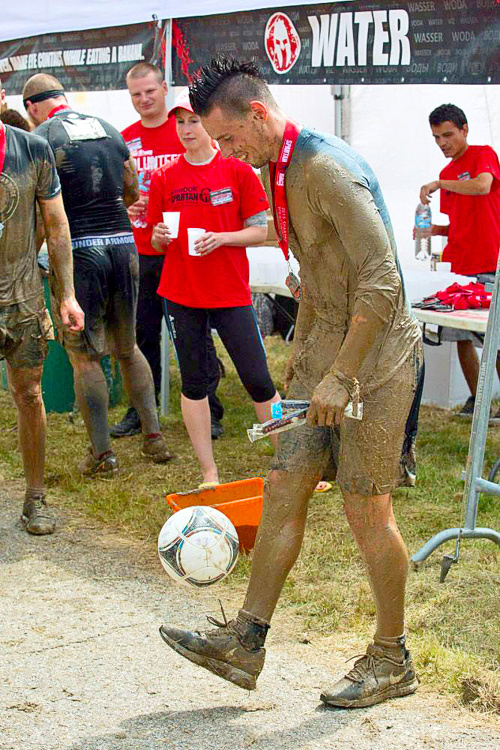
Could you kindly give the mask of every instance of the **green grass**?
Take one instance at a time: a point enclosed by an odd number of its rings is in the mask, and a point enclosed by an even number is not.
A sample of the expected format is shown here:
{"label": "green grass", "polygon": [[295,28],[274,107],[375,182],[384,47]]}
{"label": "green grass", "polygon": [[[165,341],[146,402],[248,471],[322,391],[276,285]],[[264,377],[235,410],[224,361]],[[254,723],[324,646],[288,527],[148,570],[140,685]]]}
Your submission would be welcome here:
{"label": "green grass", "polygon": [[[407,618],[412,650],[424,683],[479,710],[500,713],[500,566],[498,548],[490,541],[462,541],[460,563],[452,567],[444,584],[438,583],[442,554],[455,551],[454,542],[443,546],[416,570],[411,571],[408,584]],[[172,365],[171,411],[164,426],[169,445],[178,458],[166,465],[152,465],[140,456],[141,436],[114,442],[122,466],[121,476],[112,482],[84,482],[76,469],[88,443],[81,420],[71,425],[67,415],[50,414],[46,476],[52,502],[67,510],[75,509],[147,542],[153,554],[157,535],[169,512],[164,500],[165,494],[195,488],[201,479],[182,421],[179,405],[179,382],[176,365]],[[372,635],[374,607],[367,579],[342,511],[340,492],[336,490],[312,498],[306,535],[300,558],[286,582],[279,608],[300,631],[328,641],[349,656]],[[467,458],[470,424],[456,419],[445,410],[422,408],[418,446],[419,468],[417,488],[397,491],[394,498],[396,515],[411,554],[439,530],[462,524],[462,483],[460,477]],[[225,436],[213,444],[222,482],[266,474],[271,458],[271,449],[264,441],[251,445],[244,431],[255,421],[251,404],[226,357],[227,376],[218,390],[226,407]],[[22,466],[16,443],[15,414],[6,391],[0,392],[0,469],[6,478],[22,478]],[[249,576],[250,560],[242,557],[236,570],[224,584],[224,597],[239,599]],[[482,495],[479,508],[479,525],[500,530],[500,500]],[[266,339],[271,368],[278,382],[289,352],[280,339]],[[485,474],[500,455],[500,431],[494,428],[489,432],[485,461]],[[117,407],[109,415],[114,422],[122,416],[125,407]]]}

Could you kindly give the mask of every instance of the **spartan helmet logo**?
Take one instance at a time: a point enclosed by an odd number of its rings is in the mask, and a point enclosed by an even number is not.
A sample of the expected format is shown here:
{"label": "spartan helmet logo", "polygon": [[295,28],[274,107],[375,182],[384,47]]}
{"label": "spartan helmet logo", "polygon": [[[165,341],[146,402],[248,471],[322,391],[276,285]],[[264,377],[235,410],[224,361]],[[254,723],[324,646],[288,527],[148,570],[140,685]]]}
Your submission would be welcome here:
{"label": "spartan helmet logo", "polygon": [[267,54],[276,73],[281,74],[287,73],[293,66],[296,62],[300,54],[301,47],[301,43],[299,35],[293,23],[287,15],[281,12],[277,12],[270,17],[266,25],[265,34],[265,46]]}

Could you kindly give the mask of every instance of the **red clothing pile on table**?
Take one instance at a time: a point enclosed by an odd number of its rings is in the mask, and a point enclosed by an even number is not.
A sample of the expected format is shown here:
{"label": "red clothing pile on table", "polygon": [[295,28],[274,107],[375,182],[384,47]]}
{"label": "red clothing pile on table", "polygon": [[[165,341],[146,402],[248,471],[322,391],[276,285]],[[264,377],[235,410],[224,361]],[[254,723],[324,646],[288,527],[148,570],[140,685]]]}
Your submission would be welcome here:
{"label": "red clothing pile on table", "polygon": [[250,305],[249,266],[245,247],[222,246],[205,256],[189,256],[187,228],[201,228],[208,232],[232,232],[244,229],[244,220],[269,208],[265,193],[258,178],[250,166],[232,157],[225,159],[218,152],[208,164],[191,164],[183,156],[153,174],[148,207],[148,222],[152,227],[162,221],[162,211],[180,211],[180,218],[178,238],[171,241],[167,248],[158,293],[163,297],[184,306],[209,309]]}
{"label": "red clothing pile on table", "polygon": [[441,189],[441,212],[449,216],[448,242],[443,253],[443,261],[451,262],[451,270],[455,273],[466,275],[495,272],[500,244],[500,166],[497,154],[491,147],[471,145],[459,159],[450,162],[440,173],[440,180],[462,180],[473,179],[482,173],[489,173],[494,177],[490,192],[486,195],[464,195]]}
{"label": "red clothing pile on table", "polygon": [[443,312],[452,312],[458,310],[489,308],[491,303],[492,296],[491,292],[486,292],[483,283],[471,282],[466,285],[462,285],[455,283],[443,290],[437,292],[418,303],[414,303],[413,306],[422,309],[433,310]]}

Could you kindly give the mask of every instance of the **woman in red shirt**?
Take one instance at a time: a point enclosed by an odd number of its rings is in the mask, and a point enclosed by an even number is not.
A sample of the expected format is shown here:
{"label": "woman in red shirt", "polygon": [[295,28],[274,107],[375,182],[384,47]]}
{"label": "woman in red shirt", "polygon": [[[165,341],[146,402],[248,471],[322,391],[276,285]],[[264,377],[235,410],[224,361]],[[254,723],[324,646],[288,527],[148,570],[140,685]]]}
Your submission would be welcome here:
{"label": "woman in red shirt", "polygon": [[[153,225],[152,244],[157,251],[166,253],[158,292],[164,299],[165,316],[176,351],[182,378],[181,407],[187,430],[201,467],[204,487],[218,483],[218,473],[213,456],[207,393],[208,381],[206,334],[209,327],[216,328],[236,368],[242,382],[252,399],[258,419],[263,422],[271,417],[271,404],[280,400],[268,370],[266,356],[251,301],[246,246],[263,244],[267,235],[267,200],[261,184],[250,166],[233,158],[223,159],[192,109],[186,92],[174,105],[179,139],[186,150],[177,160],[154,173],[149,196],[148,221]],[[163,212],[181,212],[177,238],[163,219]],[[191,227],[204,230],[202,234],[189,251],[188,231]]]}

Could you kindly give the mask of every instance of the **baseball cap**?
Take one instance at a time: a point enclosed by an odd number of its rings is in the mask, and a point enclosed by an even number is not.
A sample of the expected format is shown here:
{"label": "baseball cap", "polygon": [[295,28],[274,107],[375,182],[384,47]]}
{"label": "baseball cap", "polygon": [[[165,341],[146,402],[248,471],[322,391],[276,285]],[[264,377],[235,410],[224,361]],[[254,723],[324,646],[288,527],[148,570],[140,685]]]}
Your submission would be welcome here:
{"label": "baseball cap", "polygon": [[189,89],[185,87],[177,97],[173,106],[169,109],[168,116],[174,113],[177,108],[182,108],[194,113],[194,111],[191,105],[189,98]]}

